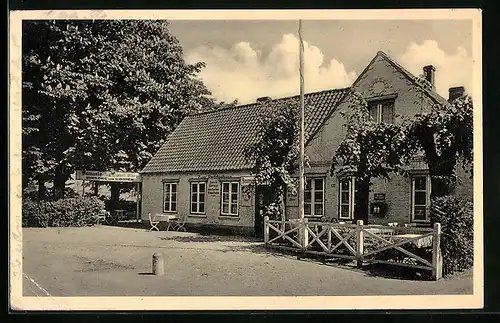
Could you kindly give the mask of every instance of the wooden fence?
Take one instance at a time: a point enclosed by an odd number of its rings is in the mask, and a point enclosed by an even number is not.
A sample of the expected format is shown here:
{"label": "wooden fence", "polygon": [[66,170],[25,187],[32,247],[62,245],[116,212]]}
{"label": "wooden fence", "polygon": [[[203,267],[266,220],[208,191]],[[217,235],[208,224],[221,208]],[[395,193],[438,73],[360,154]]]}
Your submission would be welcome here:
{"label": "wooden fence", "polygon": [[355,260],[358,266],[368,263],[380,263],[414,268],[431,271],[433,279],[438,281],[442,276],[442,260],[440,244],[441,227],[439,223],[435,223],[433,228],[404,227],[372,225],[363,225],[363,221],[359,221],[355,224],[346,224],[323,222],[310,222],[306,219],[302,220],[289,220],[285,221],[271,220],[266,216],[264,222],[264,240],[266,247],[275,247],[282,249],[335,258],[342,258]]}

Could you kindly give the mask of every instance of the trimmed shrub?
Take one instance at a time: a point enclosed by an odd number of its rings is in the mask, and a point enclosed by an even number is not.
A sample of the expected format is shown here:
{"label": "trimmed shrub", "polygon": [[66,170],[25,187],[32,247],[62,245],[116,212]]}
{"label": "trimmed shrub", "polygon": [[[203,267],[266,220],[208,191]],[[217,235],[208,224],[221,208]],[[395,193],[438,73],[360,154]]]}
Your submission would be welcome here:
{"label": "trimmed shrub", "polygon": [[79,197],[75,198],[68,198],[51,201],[34,201],[30,199],[24,199],[22,207],[23,226],[42,227],[76,227],[93,225],[97,223],[99,213],[104,207],[104,203],[96,197]]}
{"label": "trimmed shrub", "polygon": [[442,227],[441,244],[441,248],[443,259],[443,275],[449,275],[456,271],[461,271],[471,267],[473,264],[473,203],[469,200],[464,199],[456,196],[448,196],[437,198],[432,201],[430,214],[432,223],[440,222]]}

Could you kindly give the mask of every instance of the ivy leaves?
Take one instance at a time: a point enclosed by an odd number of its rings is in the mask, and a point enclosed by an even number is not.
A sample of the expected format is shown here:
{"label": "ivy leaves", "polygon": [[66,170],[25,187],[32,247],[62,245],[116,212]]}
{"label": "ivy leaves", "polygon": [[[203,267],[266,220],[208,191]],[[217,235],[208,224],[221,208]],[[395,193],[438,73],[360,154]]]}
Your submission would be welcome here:
{"label": "ivy leaves", "polygon": [[299,155],[298,146],[299,131],[298,127],[299,115],[299,106],[298,102],[291,100],[287,101],[274,101],[261,103],[257,133],[258,140],[252,145],[245,150],[245,157],[254,162],[254,167],[252,171],[255,177],[254,186],[264,186],[268,188],[271,195],[268,207],[268,213],[274,216],[280,212],[276,210],[280,208],[286,189],[295,190],[295,181],[291,175],[295,168],[295,164]]}
{"label": "ivy leaves", "polygon": [[366,103],[359,93],[352,92],[349,98],[349,108],[344,114],[347,132],[346,136],[334,153],[330,173],[347,172],[361,179],[365,179],[378,177],[389,178],[391,174],[407,174],[410,163],[416,155],[422,154],[428,166],[433,182],[433,194],[440,196],[446,195],[455,181],[455,168],[459,161],[463,162],[464,168],[469,169],[473,161],[473,106],[471,98],[466,95],[458,98],[448,105],[434,105],[429,111],[416,114],[414,118],[397,124],[383,123],[377,123],[370,118]]}

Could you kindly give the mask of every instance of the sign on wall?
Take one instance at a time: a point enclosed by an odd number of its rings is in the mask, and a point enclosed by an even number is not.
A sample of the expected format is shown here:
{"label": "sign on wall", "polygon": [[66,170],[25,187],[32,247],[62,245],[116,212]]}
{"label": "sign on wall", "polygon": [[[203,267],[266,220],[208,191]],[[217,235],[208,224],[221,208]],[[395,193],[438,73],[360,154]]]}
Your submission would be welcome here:
{"label": "sign on wall", "polygon": [[114,172],[110,171],[104,172],[99,171],[77,170],[76,173],[76,180],[100,181],[107,182],[141,182],[141,177],[139,173],[125,172]]}
{"label": "sign on wall", "polygon": [[207,193],[210,195],[219,195],[219,190],[220,190],[219,186],[219,181],[216,179],[209,179],[208,182],[207,189]]}
{"label": "sign on wall", "polygon": [[242,176],[241,183],[242,181],[242,186],[247,186],[253,183],[254,179],[254,177],[252,176],[244,176],[243,178]]}

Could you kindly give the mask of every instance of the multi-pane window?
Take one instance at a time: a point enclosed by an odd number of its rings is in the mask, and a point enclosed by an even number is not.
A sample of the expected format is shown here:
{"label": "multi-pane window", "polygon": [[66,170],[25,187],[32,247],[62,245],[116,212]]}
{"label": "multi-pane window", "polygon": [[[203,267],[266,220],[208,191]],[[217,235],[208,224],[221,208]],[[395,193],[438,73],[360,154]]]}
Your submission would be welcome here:
{"label": "multi-pane window", "polygon": [[370,103],[368,107],[370,116],[376,123],[394,123],[394,100],[388,100],[384,101],[377,101]]}
{"label": "multi-pane window", "polygon": [[222,198],[221,205],[222,203],[221,213],[222,215],[231,216],[238,216],[239,187],[239,182],[227,181],[229,182],[222,182]]}
{"label": "multi-pane window", "polygon": [[339,189],[339,219],[352,219],[354,214],[354,205],[355,183],[355,177],[346,177],[341,179],[340,178]]}
{"label": "multi-pane window", "polygon": [[191,205],[190,209],[192,214],[204,214],[205,212],[205,203],[206,187],[206,183],[204,182],[191,182]]}
{"label": "multi-pane window", "polygon": [[164,183],[164,188],[163,192],[164,198],[163,211],[166,212],[175,212],[177,211],[176,207],[177,203],[177,183]]}
{"label": "multi-pane window", "polygon": [[411,203],[411,209],[412,221],[419,222],[424,222],[428,221],[428,217],[430,202],[430,177],[427,175],[418,175],[412,177],[411,190],[412,190]]}
{"label": "multi-pane window", "polygon": [[306,180],[304,194],[304,216],[311,216],[320,217],[324,215],[324,178],[312,178]]}

